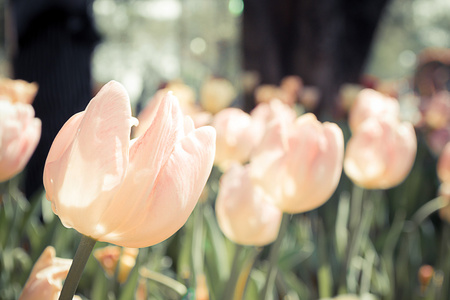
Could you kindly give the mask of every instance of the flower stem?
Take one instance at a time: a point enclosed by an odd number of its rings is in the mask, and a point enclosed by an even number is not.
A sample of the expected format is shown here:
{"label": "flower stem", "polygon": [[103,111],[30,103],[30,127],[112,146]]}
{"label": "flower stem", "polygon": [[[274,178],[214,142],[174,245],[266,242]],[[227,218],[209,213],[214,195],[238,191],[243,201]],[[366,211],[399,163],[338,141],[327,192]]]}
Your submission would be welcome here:
{"label": "flower stem", "polygon": [[278,236],[274,243],[271,247],[269,255],[269,267],[265,283],[262,292],[262,299],[267,300],[272,292],[273,287],[275,280],[277,272],[277,265],[280,247],[283,239],[287,231],[290,215],[285,213],[284,212],[282,219]]}
{"label": "flower stem", "polygon": [[243,246],[239,244],[235,244],[235,251],[231,269],[230,276],[226,285],[225,290],[224,290],[222,299],[227,300],[232,299],[233,296],[235,291],[237,280],[238,282],[239,270],[239,258],[243,249]]}
{"label": "flower stem", "polygon": [[70,269],[61,292],[59,299],[62,300],[72,300],[75,293],[83,271],[89,257],[96,242],[96,240],[88,236],[82,235],[79,245],[76,252]]}

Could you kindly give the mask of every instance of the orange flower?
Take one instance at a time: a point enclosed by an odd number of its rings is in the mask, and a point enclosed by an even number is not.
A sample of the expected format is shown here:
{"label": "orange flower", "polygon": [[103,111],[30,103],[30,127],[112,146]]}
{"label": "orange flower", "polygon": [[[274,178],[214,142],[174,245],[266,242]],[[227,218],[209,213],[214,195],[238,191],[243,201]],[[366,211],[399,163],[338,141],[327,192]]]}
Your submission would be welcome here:
{"label": "orange flower", "polygon": [[[55,249],[49,245],[43,252],[36,262],[32,270],[19,298],[19,300],[28,300],[43,299],[54,300],[58,299],[62,288],[62,282],[66,277],[72,263],[72,259],[64,259],[55,257]],[[74,299],[82,299],[79,297],[74,295]]]}
{"label": "orange flower", "polygon": [[297,118],[294,122],[283,119],[278,119],[274,121],[267,131],[260,146],[256,149],[251,160],[251,176],[255,183],[259,184],[271,196],[270,198],[278,208],[287,213],[298,213],[308,211],[318,207],[328,200],[335,190],[341,176],[344,147],[343,134],[341,130],[336,124],[319,122],[313,114],[309,113]]}
{"label": "orange flower", "polygon": [[215,148],[215,130],[207,126],[195,129],[191,118],[183,116],[176,97],[169,93],[164,97],[148,130],[140,137],[130,141],[130,131],[136,120],[131,115],[131,110],[128,96],[122,85],[116,82],[110,82],[101,89],[88,105],[85,111],[77,114],[68,120],[56,137],[48,155],[44,170],[44,183],[47,199],[52,202],[52,208],[66,227],[72,227],[84,235],[97,240],[134,248],[146,247],[159,243],[174,234],[186,221],[196,204],[212,168]]}
{"label": "orange flower", "polygon": [[273,242],[277,237],[281,221],[282,213],[278,208],[273,205],[269,195],[260,186],[253,184],[249,175],[249,164],[245,167],[235,163],[220,179],[220,186],[215,208],[219,226],[225,235],[231,240],[236,243],[244,245],[249,245],[262,246]]}
{"label": "orange flower", "polygon": [[0,99],[7,100],[12,103],[16,103],[31,104],[33,101],[38,90],[38,85],[35,83],[29,83],[25,81],[21,80],[14,80],[6,78],[0,78]]}

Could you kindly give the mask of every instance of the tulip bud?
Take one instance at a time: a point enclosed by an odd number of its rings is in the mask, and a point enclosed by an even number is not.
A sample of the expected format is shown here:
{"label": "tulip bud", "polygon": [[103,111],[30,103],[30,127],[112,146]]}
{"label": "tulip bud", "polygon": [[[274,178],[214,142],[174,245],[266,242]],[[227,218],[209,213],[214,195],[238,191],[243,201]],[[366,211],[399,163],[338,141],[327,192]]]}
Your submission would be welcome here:
{"label": "tulip bud", "polygon": [[0,98],[7,100],[12,103],[32,104],[33,101],[38,90],[38,85],[35,83],[29,83],[23,80],[14,80],[6,78],[0,78]]}
{"label": "tulip bud", "polygon": [[209,78],[203,85],[201,91],[201,95],[200,102],[202,106],[205,110],[214,114],[228,107],[232,102],[236,96],[236,92],[234,88],[231,83],[227,80],[223,78]]}
{"label": "tulip bud", "polygon": [[408,175],[413,165],[415,159],[417,148],[417,141],[414,129],[410,123],[406,122],[401,123],[389,118],[384,119],[370,118],[361,124],[348,142],[346,152],[344,164],[344,169],[348,177],[356,184],[364,188],[371,189],[387,189],[395,186],[401,183]]}
{"label": "tulip bud", "polygon": [[115,246],[107,246],[107,247],[96,249],[93,254],[104,270],[109,277],[113,277],[117,268],[117,279],[119,283],[124,283],[127,279],[129,274],[133,267],[134,267],[139,250],[135,248],[122,248]]}
{"label": "tulip bud", "polygon": [[8,101],[0,100],[0,182],[8,180],[23,170],[34,151],[39,141],[41,133],[41,121],[34,117],[34,110],[31,105],[18,102],[14,104]]}
{"label": "tulip bud", "polygon": [[270,243],[274,241],[278,234],[281,221],[282,213],[278,208],[273,205],[273,201],[267,199],[270,197],[260,186],[254,185],[249,176],[249,165],[244,167],[238,164],[233,164],[229,170],[221,177],[219,191],[216,202],[216,214],[219,226],[223,232],[229,239],[238,244],[247,245],[262,246]]}
{"label": "tulip bud", "polygon": [[263,188],[270,196],[271,201],[282,211],[288,213],[298,213],[307,211],[317,208],[329,199],[337,187],[341,175],[344,147],[343,134],[340,128],[335,124],[326,122],[322,124],[313,114],[309,113],[297,118],[294,122],[280,119],[275,120],[268,129],[260,145],[252,156],[251,161],[251,176],[254,182]]}
{"label": "tulip bud", "polygon": [[[56,258],[55,249],[49,245],[43,252],[36,262],[30,274],[19,298],[19,300],[28,300],[43,299],[54,300],[58,299],[62,288],[62,281],[66,278],[73,260],[69,259]],[[72,299],[81,299],[77,295]]]}
{"label": "tulip bud", "polygon": [[421,286],[421,291],[424,292],[427,288],[434,274],[434,270],[432,266],[428,265],[422,265],[419,270],[418,274],[418,278]]}
{"label": "tulip bud", "polygon": [[204,274],[201,274],[196,277],[197,284],[196,282],[195,299],[196,300],[209,300],[209,294],[208,287],[206,282],[206,278]]}
{"label": "tulip bud", "polygon": [[398,101],[395,99],[384,95],[374,90],[370,89],[364,89],[359,92],[354,103],[353,104],[349,116],[349,124],[352,132],[356,131],[359,126],[367,119],[371,117],[380,118],[391,118],[397,120],[399,119],[399,110],[400,110]]}
{"label": "tulip bud", "polygon": [[425,108],[424,115],[424,121],[430,128],[435,129],[441,129],[445,127],[449,123],[450,107],[450,95],[446,90],[445,92],[441,92],[433,96],[428,104]]}
{"label": "tulip bud", "polygon": [[251,153],[255,147],[260,141],[264,131],[260,122],[255,122],[250,115],[239,109],[235,108],[227,108],[215,115],[212,126],[216,129],[217,134],[215,164],[225,170],[234,162],[244,163],[248,161]]}
{"label": "tulip bud", "polygon": [[146,247],[159,243],[174,234],[184,224],[194,208],[210,174],[215,153],[215,130],[207,126],[195,129],[191,118],[183,116],[176,97],[169,93],[163,99],[148,129],[139,138],[129,141],[131,127],[137,123],[131,115],[131,110],[128,96],[122,85],[113,81],[103,87],[87,106],[86,110],[75,115],[67,121],[56,137],[49,152],[44,169],[44,183],[47,199],[52,202],[52,209],[66,227],[72,227],[83,234],[97,240],[134,248]]}

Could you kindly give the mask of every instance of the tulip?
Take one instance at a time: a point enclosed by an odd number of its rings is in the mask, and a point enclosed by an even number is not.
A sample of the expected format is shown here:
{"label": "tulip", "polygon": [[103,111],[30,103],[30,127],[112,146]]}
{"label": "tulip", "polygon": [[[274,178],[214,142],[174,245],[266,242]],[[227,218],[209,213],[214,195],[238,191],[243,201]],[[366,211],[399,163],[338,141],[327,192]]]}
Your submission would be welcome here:
{"label": "tulip", "polygon": [[62,128],[53,142],[45,164],[44,173],[44,184],[47,199],[51,202],[54,213],[58,215],[64,226],[75,229],[84,235],[96,240],[133,248],[147,247],[159,243],[174,234],[187,220],[198,200],[211,170],[214,157],[215,143],[215,133],[213,128],[207,126],[195,129],[191,119],[183,116],[176,98],[169,93],[164,97],[148,130],[140,137],[130,142],[129,138],[132,125],[136,124],[136,119],[132,118],[129,98],[123,86],[113,81],[104,86],[88,105],[86,110],[71,117]]}
{"label": "tulip", "polygon": [[206,81],[203,85],[201,91],[201,95],[200,102],[203,108],[207,111],[214,114],[228,107],[232,102],[236,96],[236,92],[234,88],[231,83],[227,80],[223,78],[211,78]]}
{"label": "tulip", "polygon": [[413,165],[417,149],[417,140],[413,126],[407,122],[401,122],[388,118],[383,119],[371,118],[360,125],[347,144],[346,154],[344,162],[344,169],[349,178],[356,184],[367,189],[387,189],[395,186],[401,183],[408,175]]}
{"label": "tulip", "polygon": [[13,103],[18,103],[31,104],[33,101],[38,90],[38,85],[35,83],[29,83],[23,80],[14,80],[6,78],[0,78],[0,97]]}
{"label": "tulip", "polygon": [[236,108],[227,108],[215,115],[212,125],[216,129],[217,133],[216,149],[215,164],[225,170],[234,162],[244,163],[248,161],[253,150],[259,143],[264,132],[264,130],[261,126],[260,122],[254,122],[251,116],[240,109]]}
{"label": "tulip", "polygon": [[446,92],[440,92],[433,96],[425,109],[423,118],[426,125],[432,129],[441,129],[447,126],[449,122],[450,118],[450,93]]}
{"label": "tulip", "polygon": [[122,248],[115,246],[107,246],[102,248],[96,249],[93,254],[104,270],[109,277],[113,277],[117,268],[117,279],[119,283],[124,283],[127,279],[130,272],[133,268],[135,266],[136,260],[139,250],[135,248]]}
{"label": "tulip", "polygon": [[233,164],[230,168],[221,178],[215,209],[218,223],[222,231],[229,239],[238,244],[261,246],[266,245],[274,241],[277,237],[281,221],[282,213],[278,208],[273,205],[273,201],[268,198],[270,197],[259,185],[254,185],[250,177],[249,166],[242,166],[238,164]]}
{"label": "tulip", "polygon": [[450,187],[450,142],[448,142],[443,149],[439,157],[437,165],[437,173],[440,181],[444,184]]}
{"label": "tulip", "polygon": [[291,105],[293,104],[293,100],[289,96],[287,92],[279,87],[275,85],[264,84],[266,85],[261,85],[256,88],[254,92],[254,95],[256,103],[265,103],[269,102],[274,99],[279,99],[284,103]]}
{"label": "tulip", "polygon": [[350,127],[353,132],[367,119],[371,117],[375,117],[378,118],[382,117],[384,118],[389,117],[398,120],[399,116],[399,104],[397,100],[393,98],[384,95],[374,90],[370,89],[364,89],[358,93],[355,101],[352,106],[349,115],[349,123]]}
{"label": "tulip", "polygon": [[341,176],[344,147],[343,134],[340,128],[335,124],[326,122],[320,123],[313,114],[308,113],[291,122],[279,119],[269,127],[260,145],[252,156],[251,163],[251,176],[255,183],[264,188],[269,195],[272,202],[282,211],[288,213],[298,213],[308,211],[318,207],[328,200],[335,190]]}
{"label": "tulip", "polygon": [[[60,293],[62,288],[62,282],[66,277],[71,265],[72,260],[59,258],[55,256],[55,249],[49,245],[43,252],[34,265],[28,279],[18,300],[28,300],[43,299],[54,300],[58,299]],[[77,295],[73,299],[81,299]]]}
{"label": "tulip", "polygon": [[[139,125],[133,130],[133,136],[136,137],[143,135],[150,126],[158,110],[160,104],[164,97],[168,93],[168,89],[160,89],[156,93],[138,116]],[[194,105],[190,103],[185,103],[184,107],[182,106],[181,108],[184,114],[190,116],[194,122],[195,128],[201,127],[207,125],[211,122],[212,118],[212,114],[208,112],[200,110],[200,107]]]}
{"label": "tulip", "polygon": [[0,182],[8,180],[23,170],[34,151],[39,141],[41,133],[41,121],[34,117],[34,109],[30,104],[18,103],[13,103],[4,100],[0,100]]}
{"label": "tulip", "polygon": [[284,119],[288,121],[293,121],[296,117],[296,112],[288,105],[284,103],[278,99],[274,99],[268,102],[258,104],[250,113],[252,118],[258,122],[265,128],[274,120],[279,118]]}

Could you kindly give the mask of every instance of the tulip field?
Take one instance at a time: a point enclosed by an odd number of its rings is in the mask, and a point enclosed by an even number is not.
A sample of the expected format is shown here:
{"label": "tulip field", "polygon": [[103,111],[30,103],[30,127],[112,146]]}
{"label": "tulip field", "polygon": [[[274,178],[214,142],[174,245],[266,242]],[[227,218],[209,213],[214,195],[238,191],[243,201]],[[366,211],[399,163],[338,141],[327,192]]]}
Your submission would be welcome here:
{"label": "tulip field", "polygon": [[233,101],[237,94],[229,82],[223,79],[207,82],[202,95],[197,97],[190,87],[181,82],[173,82],[155,93],[139,113],[131,106],[127,90],[119,82],[111,81],[102,87],[85,108],[68,119],[53,141],[44,166],[42,190],[27,200],[22,189],[25,168],[41,136],[41,121],[35,117],[31,104],[38,89],[33,83],[0,78],[0,299],[119,299],[273,300],[338,299],[386,300],[450,299],[450,142],[450,135],[441,134],[450,128],[450,95],[446,90],[426,98],[409,91],[392,93],[360,86],[343,87],[338,101],[343,113],[341,117],[326,121],[312,113],[318,99],[307,98],[299,77],[289,76],[278,86],[260,86],[255,90],[256,107],[248,113]]}

